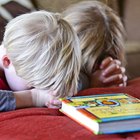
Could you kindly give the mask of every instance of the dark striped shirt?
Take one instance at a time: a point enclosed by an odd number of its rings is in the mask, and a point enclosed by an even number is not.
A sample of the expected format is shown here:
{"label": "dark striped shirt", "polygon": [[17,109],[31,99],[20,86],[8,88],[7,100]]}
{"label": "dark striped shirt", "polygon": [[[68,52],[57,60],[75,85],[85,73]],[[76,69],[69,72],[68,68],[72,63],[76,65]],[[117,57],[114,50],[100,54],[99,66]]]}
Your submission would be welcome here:
{"label": "dark striped shirt", "polygon": [[15,110],[16,108],[16,100],[12,91],[2,90],[0,90],[0,112],[7,111]]}

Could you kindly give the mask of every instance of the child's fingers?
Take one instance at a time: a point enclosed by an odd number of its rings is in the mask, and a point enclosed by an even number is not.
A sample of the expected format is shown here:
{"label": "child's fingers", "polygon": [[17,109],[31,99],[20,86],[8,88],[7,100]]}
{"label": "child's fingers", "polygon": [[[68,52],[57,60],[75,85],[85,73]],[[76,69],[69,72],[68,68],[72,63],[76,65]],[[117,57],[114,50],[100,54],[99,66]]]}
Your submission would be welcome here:
{"label": "child's fingers", "polygon": [[48,103],[47,101],[45,105],[49,108],[60,108],[62,104],[61,101],[57,100],[52,100]]}
{"label": "child's fingers", "polygon": [[49,105],[46,106],[49,108],[58,109],[62,107],[58,106],[57,106],[49,104]]}
{"label": "child's fingers", "polygon": [[58,109],[61,107],[57,106],[55,106],[50,104],[46,106],[49,108]]}
{"label": "child's fingers", "polygon": [[107,67],[112,61],[113,60],[112,57],[109,57],[105,58],[102,62],[100,66],[100,69],[103,69]]}
{"label": "child's fingers", "polygon": [[51,100],[50,103],[54,105],[60,106],[62,103],[60,100]]}
{"label": "child's fingers", "polygon": [[126,86],[125,82],[126,84],[127,79],[127,76],[125,75],[119,74],[115,74],[117,75],[113,75],[109,77],[104,79],[103,82],[103,83],[113,85],[125,84]]}
{"label": "child's fingers", "polygon": [[106,77],[110,75],[121,74],[125,74],[125,70],[126,72],[125,68],[120,66],[116,64],[113,64],[109,65],[106,69],[102,70],[102,75]]}
{"label": "child's fingers", "polygon": [[120,66],[115,64],[113,64],[109,65],[105,70],[104,68],[102,75],[106,77],[106,76],[118,73],[121,73]]}
{"label": "child's fingers", "polygon": [[125,74],[123,77],[123,80],[121,84],[118,85],[121,87],[123,86],[123,87],[127,86],[127,82],[128,78]]}
{"label": "child's fingers", "polygon": [[120,73],[119,75],[117,74],[115,75],[114,75],[104,79],[103,82],[104,83],[116,83],[114,82],[118,81],[122,79],[122,75]]}
{"label": "child's fingers", "polygon": [[121,65],[121,61],[120,60],[114,59],[112,62],[120,66]]}
{"label": "child's fingers", "polygon": [[120,66],[121,66],[121,62],[120,61],[116,59],[112,59],[111,57],[108,57],[102,61],[100,68],[103,69],[107,68],[108,66],[114,64]]}

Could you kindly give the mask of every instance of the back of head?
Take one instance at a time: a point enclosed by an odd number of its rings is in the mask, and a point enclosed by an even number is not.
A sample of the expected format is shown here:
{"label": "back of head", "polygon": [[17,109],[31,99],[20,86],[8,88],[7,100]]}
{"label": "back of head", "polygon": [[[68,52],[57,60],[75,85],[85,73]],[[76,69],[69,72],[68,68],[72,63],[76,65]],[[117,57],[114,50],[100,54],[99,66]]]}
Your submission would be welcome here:
{"label": "back of head", "polygon": [[18,75],[27,81],[30,86],[42,89],[56,90],[59,96],[63,97],[68,94],[73,93],[77,91],[77,84],[81,61],[81,52],[79,46],[79,40],[76,34],[73,29],[66,21],[62,19],[60,15],[44,11],[38,11],[22,15],[12,20],[6,27],[6,29],[3,42],[7,52],[7,54],[11,60],[15,68]]}
{"label": "back of head", "polygon": [[89,73],[93,72],[105,57],[110,56],[114,58],[115,59],[119,59],[123,64],[125,60],[124,56],[124,28],[122,24],[120,19],[114,11],[106,5],[100,2],[96,1],[85,1],[73,5],[67,8],[63,13],[64,18],[73,26],[77,33],[80,39],[80,44],[82,51],[82,70],[87,71],[85,72]]}

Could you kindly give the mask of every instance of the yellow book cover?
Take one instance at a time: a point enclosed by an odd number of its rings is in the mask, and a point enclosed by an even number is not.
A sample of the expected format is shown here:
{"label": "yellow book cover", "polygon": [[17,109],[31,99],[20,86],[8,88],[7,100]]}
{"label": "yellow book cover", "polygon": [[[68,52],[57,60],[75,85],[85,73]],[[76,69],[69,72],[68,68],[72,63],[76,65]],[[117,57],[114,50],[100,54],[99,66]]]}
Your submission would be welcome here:
{"label": "yellow book cover", "polygon": [[112,94],[104,94],[87,96],[83,96],[69,97],[61,99],[62,103],[62,106],[61,111],[77,122],[84,126],[96,134],[105,134],[118,133],[135,131],[139,131],[140,129],[140,100],[127,94],[121,93],[116,93]]}

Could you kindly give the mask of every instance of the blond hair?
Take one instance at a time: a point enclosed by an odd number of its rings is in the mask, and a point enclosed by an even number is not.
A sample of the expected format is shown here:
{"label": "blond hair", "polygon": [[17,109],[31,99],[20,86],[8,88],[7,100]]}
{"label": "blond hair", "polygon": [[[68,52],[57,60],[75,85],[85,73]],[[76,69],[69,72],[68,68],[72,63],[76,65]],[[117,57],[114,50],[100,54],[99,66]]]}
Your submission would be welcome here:
{"label": "blond hair", "polygon": [[57,91],[57,97],[63,97],[67,95],[72,95],[77,92],[77,84],[81,61],[81,53],[79,45],[79,40],[76,34],[71,26],[58,14],[53,13],[45,11],[38,11],[19,16],[14,19],[6,26],[6,30],[4,35],[4,39],[3,43],[5,48],[6,48],[7,54],[11,60],[16,70],[17,75],[21,77],[27,81],[29,85],[40,89],[46,89],[53,90]]}
{"label": "blond hair", "polygon": [[89,74],[90,74],[96,70],[98,66],[105,57],[110,56],[115,59],[119,59],[124,65],[125,61],[124,42],[124,37],[125,33],[124,28],[120,19],[114,11],[106,5],[100,2],[96,1],[85,1],[73,5],[67,8],[63,13],[64,18],[73,26],[77,33],[80,39],[80,44],[82,52],[82,71],[84,71]]}

